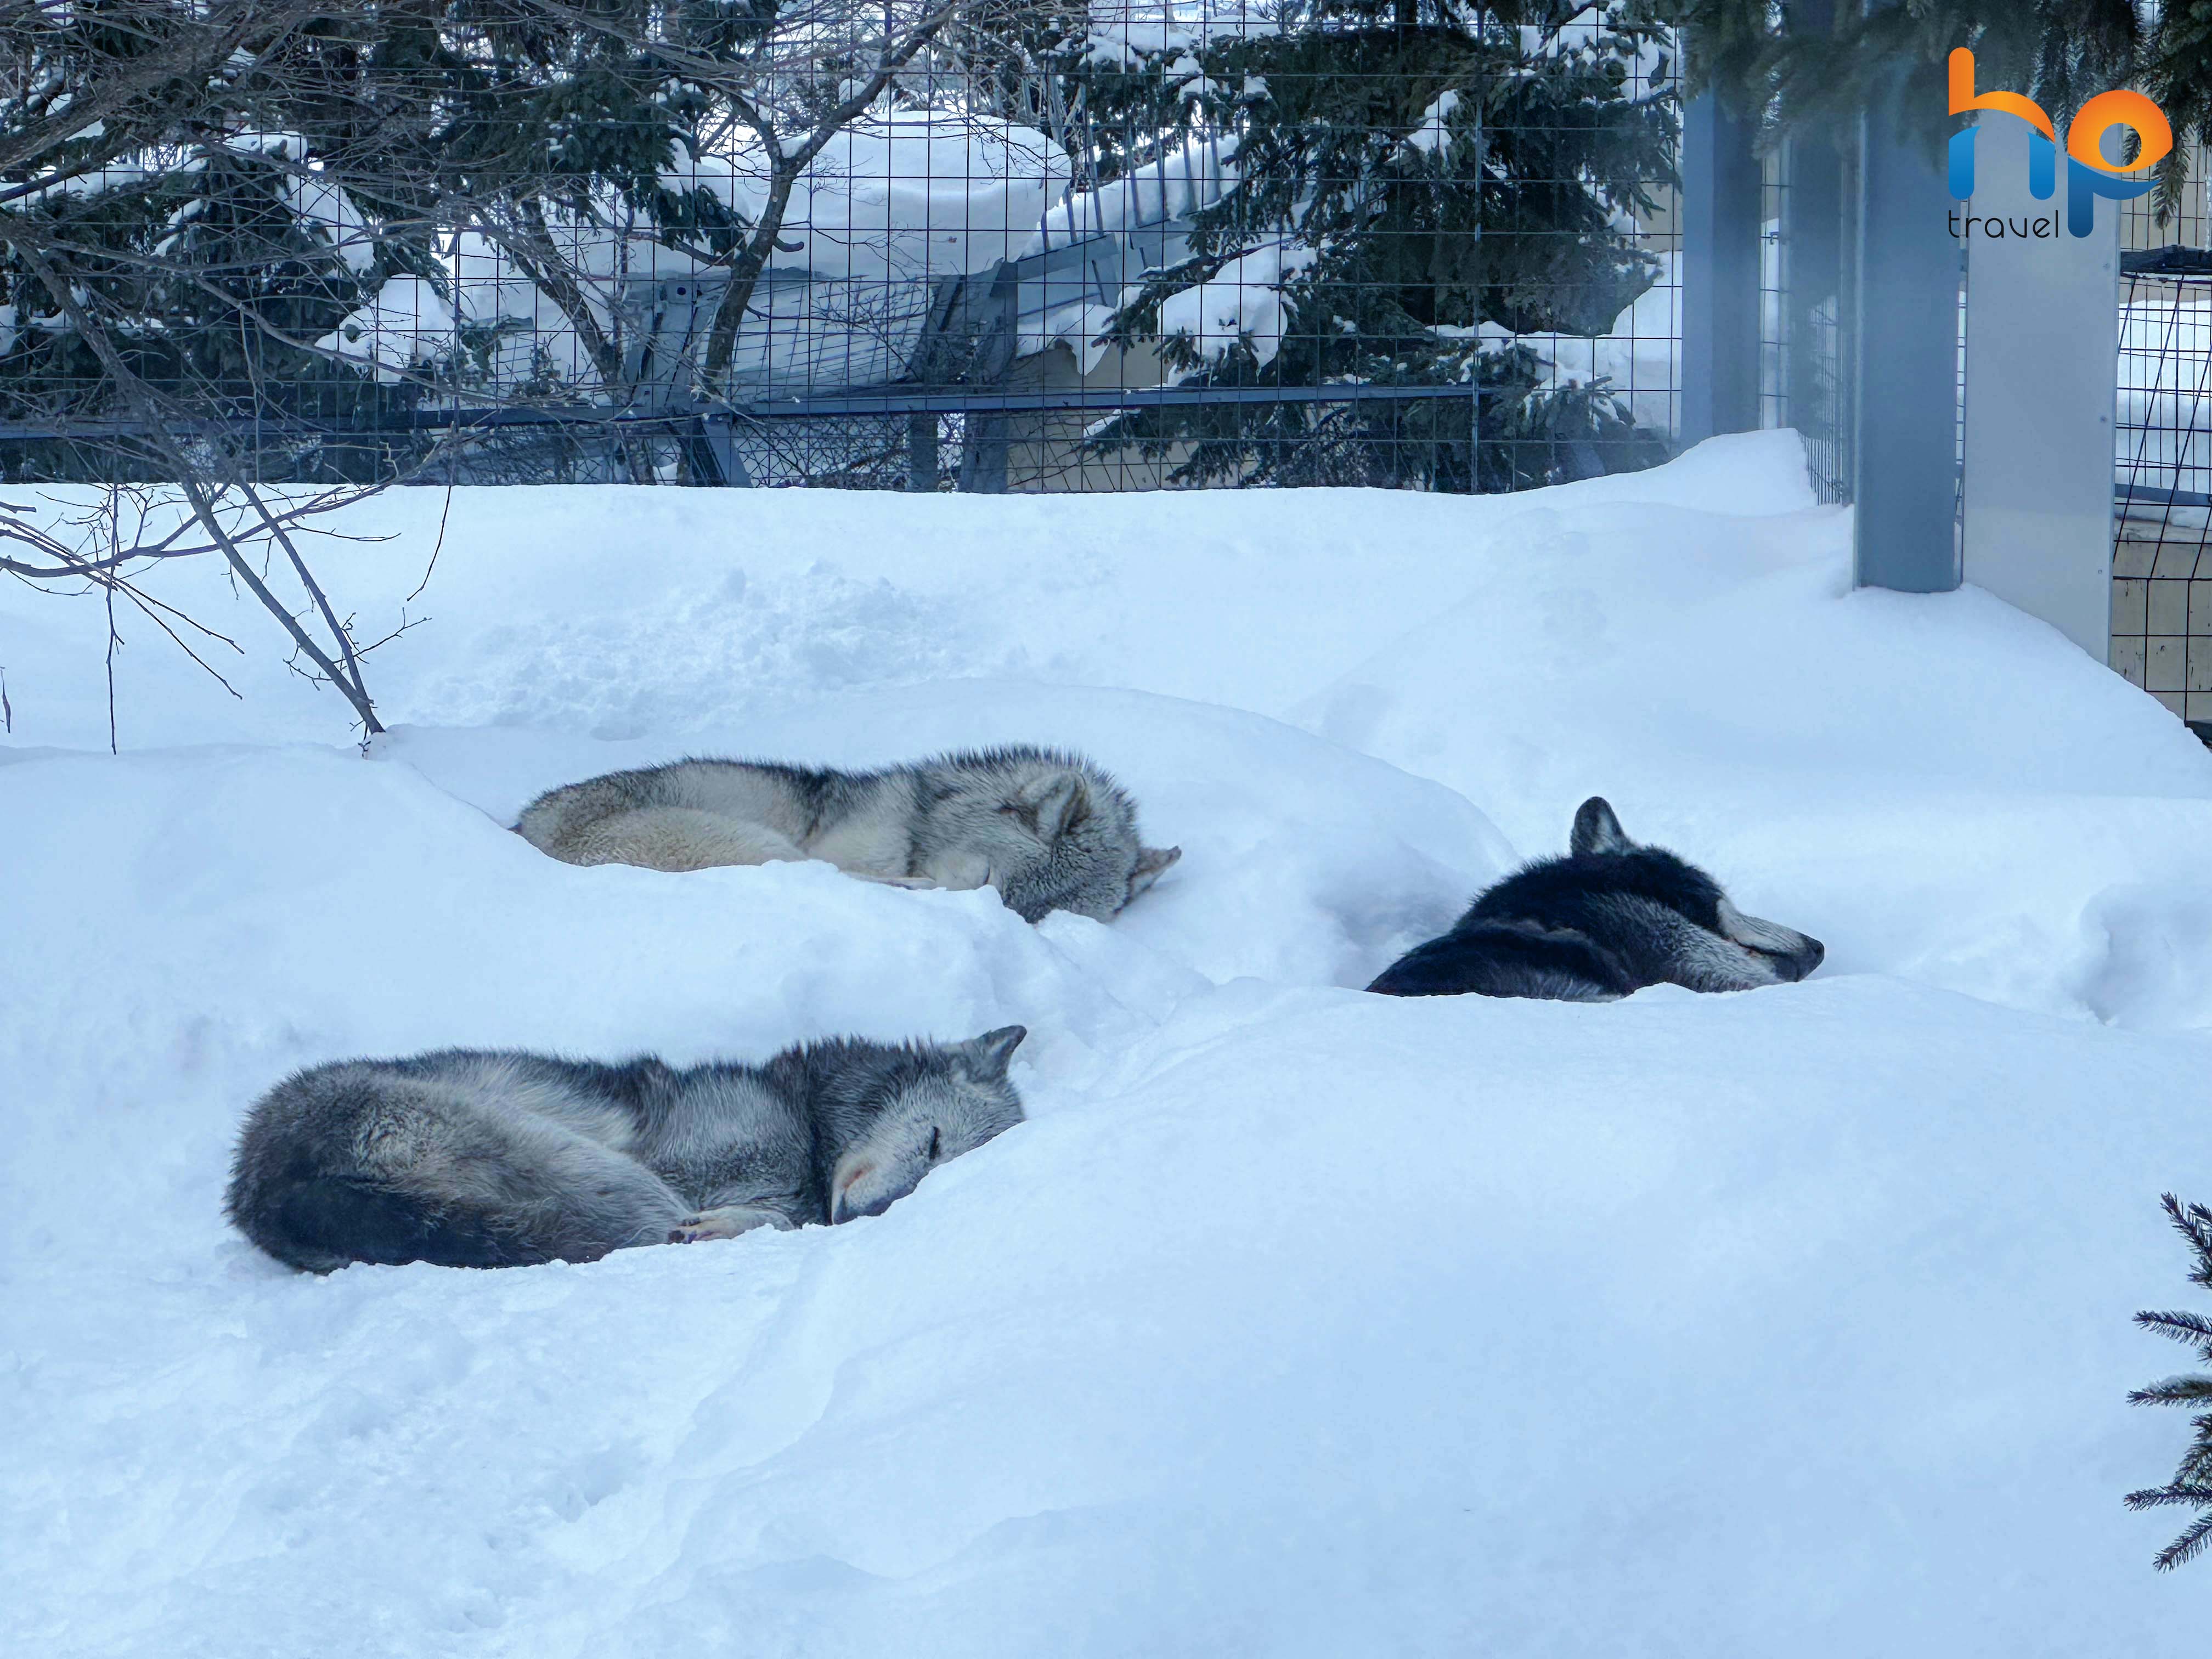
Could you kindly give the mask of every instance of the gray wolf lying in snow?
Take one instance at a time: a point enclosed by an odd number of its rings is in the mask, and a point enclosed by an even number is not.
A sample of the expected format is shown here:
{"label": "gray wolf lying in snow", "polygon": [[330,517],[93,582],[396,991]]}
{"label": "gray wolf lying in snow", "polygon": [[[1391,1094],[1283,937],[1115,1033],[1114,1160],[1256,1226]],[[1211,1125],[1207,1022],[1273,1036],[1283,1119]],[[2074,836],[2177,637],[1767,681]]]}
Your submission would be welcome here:
{"label": "gray wolf lying in snow", "polygon": [[835,1224],[878,1213],[913,1189],[932,1167],[978,1146],[1024,1118],[1006,1067],[1025,1028],[1011,1025],[956,1045],[830,1041],[787,1050],[759,1066],[714,1062],[681,1071],[648,1056],[609,1066],[516,1052],[448,1050],[397,1060],[338,1061],[296,1073],[264,1095],[246,1119],[225,1200],[228,1216],[255,1244],[289,1265],[319,1273],[356,1261],[486,1267],[591,1260],[629,1246],[735,1237],[756,1227]]}
{"label": "gray wolf lying in snow", "polygon": [[1699,991],[1731,991],[1801,980],[1820,965],[1826,951],[1818,939],[1737,910],[1711,876],[1665,849],[1633,843],[1603,798],[1584,801],[1573,821],[1569,856],[1536,861],[1483,892],[1450,931],[1410,951],[1366,988],[1375,993],[1409,996],[1466,994],[1592,1001],[1613,1000],[1662,981]]}
{"label": "gray wolf lying in snow", "polygon": [[1078,755],[1020,745],[951,754],[872,771],[848,772],[764,763],[690,759],[648,769],[617,772],[545,793],[523,811],[516,830],[550,856],[578,865],[625,863],[666,872],[819,858],[857,876],[899,885],[964,890],[993,886],[1006,906],[1033,923],[1054,908],[1108,920],[1179,858],[1180,848],[1147,848],[1139,840],[1134,805],[1107,774]]}

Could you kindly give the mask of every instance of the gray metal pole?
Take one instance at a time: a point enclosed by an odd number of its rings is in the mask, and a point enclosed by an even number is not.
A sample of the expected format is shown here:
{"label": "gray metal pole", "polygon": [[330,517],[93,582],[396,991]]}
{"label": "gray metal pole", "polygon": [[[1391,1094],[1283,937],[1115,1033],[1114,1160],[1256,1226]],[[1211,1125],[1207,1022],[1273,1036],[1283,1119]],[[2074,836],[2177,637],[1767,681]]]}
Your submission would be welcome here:
{"label": "gray metal pole", "polygon": [[[2029,126],[2015,115],[1990,112],[1978,119],[1976,191],[1970,204],[1954,204],[1966,234],[1969,293],[1963,475],[1963,566],[1966,578],[2057,628],[2100,662],[2108,659],[2111,631],[2117,315],[2120,218],[2117,203],[2103,203],[2093,235],[2077,239],[2063,228],[2063,198],[2034,199],[2029,185]],[[1978,231],[1962,216],[1971,212],[1981,221]]]}
{"label": "gray metal pole", "polygon": [[1681,240],[1682,368],[1679,436],[1685,447],[1716,434],[1756,429],[1759,424],[1759,370],[1761,172],[1749,125],[1727,115],[1711,94],[1692,102],[1685,114],[1682,145]]}
{"label": "gray metal pole", "polygon": [[1880,98],[1859,120],[1856,325],[1856,359],[1854,437],[1855,578],[1858,585],[1922,592],[1951,591],[1961,580],[1956,538],[1960,251],[1948,228],[1954,204],[1936,158],[1878,112],[1894,105]]}
{"label": "gray metal pole", "polygon": [[909,492],[933,492],[937,489],[939,471],[939,418],[935,413],[921,413],[908,416],[908,473],[906,487]]}

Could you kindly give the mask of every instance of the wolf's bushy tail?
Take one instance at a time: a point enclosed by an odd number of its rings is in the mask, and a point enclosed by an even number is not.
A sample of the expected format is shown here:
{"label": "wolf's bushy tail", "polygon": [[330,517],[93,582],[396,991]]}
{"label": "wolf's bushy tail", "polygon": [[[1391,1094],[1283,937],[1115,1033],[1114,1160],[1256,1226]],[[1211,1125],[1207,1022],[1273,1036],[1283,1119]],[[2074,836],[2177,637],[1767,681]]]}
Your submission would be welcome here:
{"label": "wolf's bushy tail", "polygon": [[355,1179],[283,1178],[265,1188],[234,1183],[228,1206],[231,1218],[252,1243],[289,1266],[323,1273],[355,1262],[392,1265],[419,1261],[452,1267],[487,1268],[525,1265],[550,1259],[541,1248],[490,1225],[489,1215],[468,1206],[432,1206],[422,1198]]}

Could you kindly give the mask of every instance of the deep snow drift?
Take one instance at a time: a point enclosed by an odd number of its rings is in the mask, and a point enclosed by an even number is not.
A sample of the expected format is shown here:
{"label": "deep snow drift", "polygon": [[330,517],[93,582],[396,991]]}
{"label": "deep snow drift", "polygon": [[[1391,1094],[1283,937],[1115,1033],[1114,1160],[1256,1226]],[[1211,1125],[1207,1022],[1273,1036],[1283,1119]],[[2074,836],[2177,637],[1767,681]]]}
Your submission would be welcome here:
{"label": "deep snow drift", "polygon": [[[0,647],[16,729],[0,765],[0,1296],[4,1296],[0,1632],[11,1652],[184,1656],[1335,1653],[1757,1656],[2180,1654],[2207,1582],[2148,1571],[2170,1518],[2125,1515],[2118,1494],[2166,1478],[2183,1425],[2121,1403],[2172,1358],[2127,1315],[2186,1296],[2155,1194],[2212,1191],[2203,1116],[2212,1016],[2212,762],[2156,704],[1987,595],[1849,594],[1843,516],[1810,505],[1786,435],[1712,443],[1662,471],[1499,501],[1313,492],[1014,501],[611,489],[397,494],[360,507],[321,556],[339,605],[383,634],[447,528],[417,626],[371,659],[391,736],[358,757],[337,699],[295,678],[211,568],[163,572],[155,592],[255,647],[224,693],[126,617],[111,758],[96,606],[0,587]],[[1032,1117],[872,1221],[538,1270],[284,1273],[225,1230],[216,1209],[231,1133],[252,1094],[300,1064],[453,1042],[750,1056],[823,1031],[960,1036],[1017,1019],[1033,1029],[1014,1070]],[[1182,862],[1111,927],[1060,915],[1029,928],[983,894],[905,893],[801,865],[671,875],[555,865],[503,830],[532,791],[609,766],[717,750],[855,763],[1009,738],[1075,744],[1116,770]],[[1717,872],[1746,907],[1826,939],[1829,963],[1806,983],[1728,998],[1656,989],[1612,1006],[1366,998],[1352,988],[1518,857],[1554,850],[1586,793]]]}

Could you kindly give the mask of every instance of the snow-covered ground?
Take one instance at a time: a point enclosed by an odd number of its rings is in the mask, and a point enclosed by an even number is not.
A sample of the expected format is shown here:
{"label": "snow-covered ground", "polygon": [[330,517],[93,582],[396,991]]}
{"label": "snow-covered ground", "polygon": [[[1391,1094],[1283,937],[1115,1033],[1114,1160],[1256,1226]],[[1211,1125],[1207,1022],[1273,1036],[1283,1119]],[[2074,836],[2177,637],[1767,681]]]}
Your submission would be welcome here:
{"label": "snow-covered ground", "polygon": [[[1487,501],[1329,491],[994,499],[595,489],[386,494],[319,553],[338,606],[382,634],[447,528],[415,627],[370,659],[392,736],[358,756],[337,699],[288,674],[261,619],[208,566],[164,572],[154,591],[252,646],[227,695],[126,616],[111,758],[96,605],[0,586],[0,652],[15,730],[0,757],[1,1650],[50,1656],[1256,1655],[1863,1659],[1869,1655],[2160,1656],[2195,1652],[2212,1578],[2148,1570],[2174,1518],[2126,1515],[2119,1493],[2166,1478],[2185,1425],[2122,1402],[2174,1358],[2128,1316],[2188,1297],[2156,1194],[2212,1193],[2205,1111],[2212,1034],[2212,759],[2157,704],[1988,595],[1848,592],[1844,517],[1810,503],[1792,439],[1721,440],[1658,471]],[[231,1133],[254,1093],[306,1062],[455,1043],[753,1056],[823,1032],[961,1036],[1018,1019],[1030,1119],[872,1221],[526,1271],[284,1273],[226,1229],[217,1211]],[[1182,863],[1117,921],[1021,924],[986,894],[905,893],[795,865],[675,875],[553,864],[502,828],[532,790],[614,764],[706,750],[861,762],[1015,737],[1078,744],[1121,773]],[[1589,792],[1830,951],[1809,981],[1729,998],[1656,989],[1613,1006],[1370,998],[1352,988],[1515,859],[1553,850]]]}

